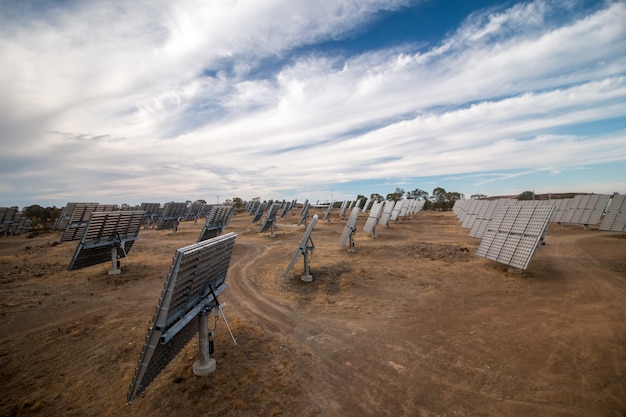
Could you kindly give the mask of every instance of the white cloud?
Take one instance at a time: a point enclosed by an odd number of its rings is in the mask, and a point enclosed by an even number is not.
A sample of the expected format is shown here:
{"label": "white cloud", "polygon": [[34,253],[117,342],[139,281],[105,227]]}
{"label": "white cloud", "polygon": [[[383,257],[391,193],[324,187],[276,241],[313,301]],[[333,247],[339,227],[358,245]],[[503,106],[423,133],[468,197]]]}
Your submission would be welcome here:
{"label": "white cloud", "polygon": [[[72,9],[54,8],[19,22],[0,18],[0,82],[5,86],[0,101],[0,127],[6,152],[0,159],[28,166],[28,173],[1,168],[6,179],[30,179],[53,195],[55,187],[88,193],[98,181],[108,190],[127,188],[131,195],[157,196],[185,192],[257,193],[296,189],[304,182],[324,184],[340,181],[493,171],[552,169],[626,159],[626,138],[622,130],[581,135],[573,126],[626,116],[626,26],[626,3],[615,2],[587,16],[561,21],[553,3],[538,1],[473,14],[455,33],[425,51],[415,52],[397,47],[346,57],[323,54],[289,55],[295,48],[353,32],[381,8],[397,9],[407,2],[369,1],[312,2],[272,1],[211,2],[184,0],[177,2],[87,2]],[[113,168],[119,167],[120,175],[110,182],[102,181]]]}

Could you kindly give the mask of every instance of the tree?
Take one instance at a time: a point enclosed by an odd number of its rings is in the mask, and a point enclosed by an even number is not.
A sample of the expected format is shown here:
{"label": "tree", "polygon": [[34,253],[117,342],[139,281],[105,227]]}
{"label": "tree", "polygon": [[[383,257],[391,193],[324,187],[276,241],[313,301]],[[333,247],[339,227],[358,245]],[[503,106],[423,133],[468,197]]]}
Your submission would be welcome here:
{"label": "tree", "polygon": [[404,190],[400,188],[396,188],[395,192],[387,194],[386,199],[387,200],[393,201],[396,202],[402,199],[402,198],[405,193],[405,191]]}
{"label": "tree", "polygon": [[532,191],[524,191],[518,196],[518,200],[534,200],[535,198],[535,193]]}
{"label": "tree", "polygon": [[244,205],[243,201],[241,198],[237,197],[233,197],[232,201],[235,209],[241,209]]}
{"label": "tree", "polygon": [[463,198],[463,194],[456,192],[447,192],[443,187],[438,187],[433,190],[431,198],[432,204],[432,209],[447,210],[451,210],[454,203],[458,200]]}
{"label": "tree", "polygon": [[425,191],[418,188],[416,188],[416,189],[407,193],[407,198],[413,198],[419,200],[424,200],[428,199],[428,192]]}
{"label": "tree", "polygon": [[359,207],[361,210],[363,207],[363,206],[367,200],[367,197],[364,196],[359,194],[356,198],[356,201],[361,200],[361,205]]}
{"label": "tree", "polygon": [[487,195],[483,194],[475,194],[470,196],[470,198],[474,200],[479,200],[487,198]]}
{"label": "tree", "polygon": [[373,200],[380,202],[385,200],[384,199],[383,196],[377,193],[373,193],[370,198]]}

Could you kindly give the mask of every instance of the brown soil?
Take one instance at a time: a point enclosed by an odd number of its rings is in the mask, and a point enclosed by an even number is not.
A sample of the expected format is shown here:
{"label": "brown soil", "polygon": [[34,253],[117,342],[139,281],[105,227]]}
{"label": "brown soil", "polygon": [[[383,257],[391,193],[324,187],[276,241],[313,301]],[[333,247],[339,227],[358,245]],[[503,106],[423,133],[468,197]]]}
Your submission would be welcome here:
{"label": "brown soil", "polygon": [[581,226],[552,224],[546,240],[526,271],[520,273],[475,255],[480,240],[469,237],[452,213],[422,212],[412,219],[377,230],[376,239],[362,231],[364,217],[357,222],[356,253],[349,253],[337,245],[346,220],[318,221],[312,234],[315,247],[311,263],[312,283],[302,282],[303,256],[298,261],[288,279],[282,276],[305,230],[296,226],[298,213],[279,219],[274,239],[246,214],[236,214],[227,230],[238,233],[225,290],[220,299],[238,344],[234,345],[221,318],[216,327],[216,372],[205,378],[195,377],[191,369],[199,351],[195,338],[132,404],[126,404],[126,397],[175,249],[195,242],[203,223],[183,222],[177,233],[143,229],[127,260],[122,258],[122,275],[108,276],[109,263],[69,272],[67,266],[77,245],[73,242],[58,244],[59,235],[0,237],[0,375],[2,382],[0,415],[99,416],[626,416],[626,234],[599,231]]}

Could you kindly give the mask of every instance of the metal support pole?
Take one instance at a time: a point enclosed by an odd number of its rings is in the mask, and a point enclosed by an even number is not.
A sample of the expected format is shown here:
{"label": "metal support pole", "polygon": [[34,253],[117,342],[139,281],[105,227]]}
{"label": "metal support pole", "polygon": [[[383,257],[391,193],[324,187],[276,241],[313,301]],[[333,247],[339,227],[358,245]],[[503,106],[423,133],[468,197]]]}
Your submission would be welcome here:
{"label": "metal support pole", "polygon": [[193,364],[193,373],[197,376],[207,376],[216,370],[216,360],[210,357],[209,348],[209,341],[208,318],[210,310],[205,307],[198,316],[199,324],[199,360]]}
{"label": "metal support pole", "polygon": [[112,268],[108,273],[110,275],[117,275],[121,273],[121,271],[118,266],[117,246],[113,246],[111,250],[111,254]]}
{"label": "metal support pole", "polygon": [[349,236],[349,247],[348,252],[352,253],[356,253],[355,246],[354,238],[355,234],[355,228],[352,228],[352,229]]}
{"label": "metal support pole", "polygon": [[310,260],[308,248],[307,248],[303,254],[304,258],[304,273],[301,277],[301,280],[305,282],[312,282],[313,278],[311,274],[310,273]]}

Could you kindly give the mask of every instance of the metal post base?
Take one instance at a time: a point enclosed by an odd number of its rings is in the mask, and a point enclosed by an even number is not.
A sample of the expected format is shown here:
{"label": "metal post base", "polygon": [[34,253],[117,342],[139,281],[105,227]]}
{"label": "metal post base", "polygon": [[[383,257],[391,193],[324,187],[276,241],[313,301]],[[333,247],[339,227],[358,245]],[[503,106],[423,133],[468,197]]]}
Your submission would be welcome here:
{"label": "metal post base", "polygon": [[196,361],[193,365],[193,371],[194,375],[201,377],[207,376],[212,373],[216,370],[216,360],[212,358],[208,358],[208,362],[202,365],[200,360]]}
{"label": "metal post base", "polygon": [[312,282],[313,278],[313,276],[309,274],[310,275],[303,275],[301,276],[301,280],[305,282]]}

